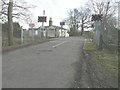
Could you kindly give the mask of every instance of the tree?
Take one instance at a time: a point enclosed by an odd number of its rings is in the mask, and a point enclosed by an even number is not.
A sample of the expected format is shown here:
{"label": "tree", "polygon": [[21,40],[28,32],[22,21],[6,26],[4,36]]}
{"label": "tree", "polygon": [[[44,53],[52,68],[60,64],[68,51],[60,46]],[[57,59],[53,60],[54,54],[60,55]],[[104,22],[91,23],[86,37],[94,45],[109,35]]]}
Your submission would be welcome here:
{"label": "tree", "polygon": [[[13,22],[13,36],[16,38],[20,38],[21,34],[21,28],[19,23],[17,22]],[[6,22],[2,24],[2,38],[6,38],[7,38],[8,28],[9,30],[8,23],[9,22]],[[5,39],[3,39],[3,40],[4,40]]]}
{"label": "tree", "polygon": [[9,30],[8,31],[8,40],[9,46],[13,45],[13,18],[15,18],[20,19],[18,18],[25,20],[29,19],[31,14],[30,15],[29,9],[34,7],[26,4],[28,3],[24,2],[19,1],[21,2],[19,2],[14,0],[13,2],[13,0],[9,0],[9,3],[7,3],[7,0],[1,0],[1,4],[0,4],[2,7],[0,11],[0,19],[4,22],[8,21]]}
{"label": "tree", "polygon": [[77,31],[76,30],[76,25],[75,27],[76,23],[77,20],[75,19],[77,19],[76,16],[77,11],[76,13],[74,8],[74,10],[72,10],[72,9],[68,11],[68,17],[64,20],[70,29],[70,32],[69,32],[71,36],[75,36],[75,35]]}
{"label": "tree", "polygon": [[9,46],[13,45],[13,23],[12,16],[13,4],[13,0],[9,0],[8,13],[8,28],[9,26],[8,35],[8,42]]}
{"label": "tree", "polygon": [[[31,8],[35,8],[35,6],[31,5],[30,5],[26,2],[23,0],[13,0],[13,9],[12,16],[14,20],[14,18],[17,19],[26,20],[30,19],[32,15],[30,11]],[[0,18],[2,21],[3,22],[9,21],[7,19],[7,14],[9,2],[8,4],[7,0],[1,0],[0,3],[0,8],[1,6],[0,11]]]}
{"label": "tree", "polygon": [[[79,27],[81,27],[81,37],[83,35],[84,29],[85,27],[87,27],[87,26],[89,22],[92,22],[90,21],[90,14],[91,12],[89,8],[84,8],[82,7],[79,9],[79,18],[78,18],[80,22],[80,26]],[[87,24],[87,25],[86,25]],[[85,25],[86,25],[86,26]]]}
{"label": "tree", "polygon": [[89,2],[89,5],[87,3],[88,8],[89,6],[91,10],[93,14],[102,15],[101,25],[102,29],[101,27],[101,34],[100,43],[101,47],[100,45],[101,49],[104,41],[104,44],[108,45],[109,39],[108,38],[108,34],[111,34],[107,32],[109,32],[111,28],[113,28],[114,25],[115,27],[115,23],[111,23],[114,24],[110,26],[110,23],[113,21],[115,21],[115,18],[112,17],[114,17],[116,8],[114,7],[114,3],[113,2],[115,1],[111,0],[108,0],[104,2],[103,0],[98,0],[100,1],[96,0],[98,1],[94,0],[91,0],[91,2]]}
{"label": "tree", "polygon": [[68,13],[68,17],[64,20],[66,22],[66,26],[67,24],[69,28],[71,28],[73,24],[73,10],[70,10],[66,13]]}
{"label": "tree", "polygon": [[83,35],[84,29],[84,28],[88,26],[85,26],[90,22],[91,22],[89,18],[90,18],[90,9],[84,7],[80,7],[80,8],[72,10],[71,9],[68,13],[68,18],[65,19],[65,21],[67,24],[71,29],[71,33],[76,34],[74,33],[79,32],[77,31],[80,26],[81,28],[81,35]]}
{"label": "tree", "polygon": [[87,7],[91,7],[90,8],[93,14],[103,15],[102,16],[102,22],[104,26],[104,29],[107,25],[106,26],[107,22],[107,21],[115,15],[115,12],[116,8],[114,7],[114,3],[112,1],[114,0],[106,0],[106,2],[105,2],[102,0],[97,1],[99,0],[95,1],[97,0],[91,0],[91,3],[90,1],[88,5],[87,3]]}

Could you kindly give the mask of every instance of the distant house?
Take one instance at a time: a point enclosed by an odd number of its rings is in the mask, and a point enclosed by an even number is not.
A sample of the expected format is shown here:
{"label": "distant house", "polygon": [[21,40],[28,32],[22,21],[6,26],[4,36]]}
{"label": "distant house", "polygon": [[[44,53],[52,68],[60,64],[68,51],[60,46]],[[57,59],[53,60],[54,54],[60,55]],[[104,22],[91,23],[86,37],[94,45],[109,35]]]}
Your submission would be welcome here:
{"label": "distant house", "polygon": [[44,30],[42,26],[38,28],[38,35],[42,35],[44,37],[51,37],[49,38],[58,37],[69,37],[68,30],[60,27],[61,26],[58,26],[52,25],[52,18],[50,18],[49,22],[49,26],[44,26]]}
{"label": "distant house", "polygon": [[33,28],[33,31],[30,27],[28,31],[29,32],[29,36],[32,37],[33,33],[35,37],[36,36],[39,34],[37,34],[38,32],[38,28]]}
{"label": "distant house", "polygon": [[67,29],[62,28],[62,29],[59,30],[59,34],[60,36],[58,37],[69,37],[69,34]]}
{"label": "distant house", "polygon": [[46,33],[47,37],[59,37],[59,28],[55,26],[50,26],[46,28],[46,32],[47,34]]}

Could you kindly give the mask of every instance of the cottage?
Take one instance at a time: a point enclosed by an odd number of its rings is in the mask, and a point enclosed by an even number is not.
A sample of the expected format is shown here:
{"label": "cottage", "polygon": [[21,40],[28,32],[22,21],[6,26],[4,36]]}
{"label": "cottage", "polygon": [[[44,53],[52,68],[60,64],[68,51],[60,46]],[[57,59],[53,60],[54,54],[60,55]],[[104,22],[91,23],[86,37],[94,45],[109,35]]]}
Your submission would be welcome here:
{"label": "cottage", "polygon": [[46,28],[46,31],[47,35],[46,33],[47,37],[59,37],[59,28],[58,28],[55,26],[48,26],[50,27]]}
{"label": "cottage", "polygon": [[69,34],[66,32],[69,30],[59,27],[61,26],[57,26],[51,24],[53,23],[52,19],[51,17],[49,21],[49,26],[44,26],[44,30],[42,26],[38,28],[38,35],[42,36],[43,37],[47,37],[51,38],[58,37],[56,38],[61,37],[69,37]]}

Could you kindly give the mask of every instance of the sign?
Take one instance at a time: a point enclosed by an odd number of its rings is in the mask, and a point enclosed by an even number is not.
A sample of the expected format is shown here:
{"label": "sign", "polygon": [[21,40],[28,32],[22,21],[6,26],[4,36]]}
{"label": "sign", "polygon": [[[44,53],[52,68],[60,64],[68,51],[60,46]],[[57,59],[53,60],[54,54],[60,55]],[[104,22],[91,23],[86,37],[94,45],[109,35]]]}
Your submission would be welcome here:
{"label": "sign", "polygon": [[60,22],[60,25],[65,25],[65,22]]}
{"label": "sign", "polygon": [[29,27],[33,28],[35,25],[34,23],[31,23],[30,22]]}
{"label": "sign", "polygon": [[47,16],[38,16],[38,22],[47,22]]}
{"label": "sign", "polygon": [[103,15],[101,14],[94,14],[96,15],[92,15],[92,21],[100,21],[101,20]]}

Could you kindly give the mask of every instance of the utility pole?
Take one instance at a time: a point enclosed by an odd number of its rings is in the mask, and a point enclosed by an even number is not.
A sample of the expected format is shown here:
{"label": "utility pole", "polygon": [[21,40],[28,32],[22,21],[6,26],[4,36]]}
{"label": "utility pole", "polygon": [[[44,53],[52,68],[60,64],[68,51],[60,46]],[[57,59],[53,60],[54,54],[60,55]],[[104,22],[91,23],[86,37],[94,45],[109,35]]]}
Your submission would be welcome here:
{"label": "utility pole", "polygon": [[[62,35],[62,30],[64,24],[65,26],[65,22],[60,22],[61,28],[61,37]],[[65,33],[65,32],[64,31],[64,33]]]}
{"label": "utility pole", "polygon": [[[42,22],[42,37],[44,37],[44,19]],[[43,10],[43,18],[45,14],[45,10]]]}
{"label": "utility pole", "polygon": [[62,35],[62,29],[63,25],[61,25],[61,37]]}
{"label": "utility pole", "polygon": [[13,4],[13,0],[9,0],[8,13],[8,28],[9,26],[8,35],[8,44],[9,46],[13,45],[13,23],[12,16]]}
{"label": "utility pole", "polygon": [[34,42],[34,28],[32,26],[31,30],[32,28],[32,39]]}
{"label": "utility pole", "polygon": [[41,37],[44,37],[44,32],[43,34],[44,30],[44,22],[42,22],[42,28]]}
{"label": "utility pole", "polygon": [[25,43],[24,42],[23,33],[23,29],[21,25],[21,44]]}
{"label": "utility pole", "polygon": [[0,20],[0,81],[1,79],[0,84],[0,89],[2,89],[2,22]]}
{"label": "utility pole", "polygon": [[76,35],[77,31],[77,26],[76,13],[79,11],[76,9],[74,9],[74,26],[73,24],[74,31],[74,35]]}
{"label": "utility pole", "polygon": [[34,42],[34,32],[35,22],[34,24],[31,20],[31,24],[30,22],[29,26],[31,29],[32,39]]}
{"label": "utility pole", "polygon": [[[118,59],[120,55],[120,0],[118,3]],[[119,80],[118,82],[120,82],[120,78],[120,73],[118,73],[118,80]],[[120,60],[118,60],[118,63],[120,63]],[[120,83],[118,83],[118,86],[120,86]],[[120,68],[119,71],[118,72],[120,71]],[[120,87],[119,88],[120,90]]]}
{"label": "utility pole", "polygon": [[[119,55],[117,56],[120,56],[120,0],[118,3],[118,53]],[[119,78],[120,80],[120,77]]]}
{"label": "utility pole", "polygon": [[101,26],[100,23],[101,25],[100,21],[95,21],[95,25],[96,33],[95,40],[97,45],[100,46],[100,33],[101,35],[100,31],[101,33],[100,26]]}
{"label": "utility pole", "polygon": [[102,22],[101,24],[102,15],[100,14],[94,14],[96,15],[92,15],[92,21],[94,21],[95,25],[96,34],[95,37],[95,41],[98,47],[98,49],[100,49],[101,51],[102,47],[102,42],[103,44],[102,39],[103,41],[102,36],[102,32],[103,34],[102,29]]}
{"label": "utility pole", "polygon": [[120,30],[120,0],[118,3],[118,27]]}
{"label": "utility pole", "polygon": [[42,16],[38,16],[38,22],[42,22],[42,26],[41,33],[41,37],[45,36],[44,23],[45,22],[46,22],[47,15],[46,17],[45,15],[45,10],[43,10],[43,15]]}

